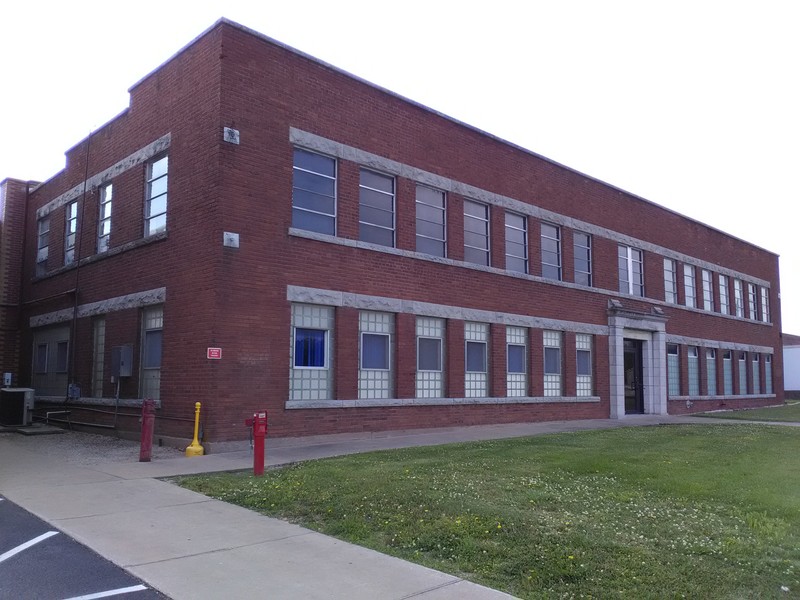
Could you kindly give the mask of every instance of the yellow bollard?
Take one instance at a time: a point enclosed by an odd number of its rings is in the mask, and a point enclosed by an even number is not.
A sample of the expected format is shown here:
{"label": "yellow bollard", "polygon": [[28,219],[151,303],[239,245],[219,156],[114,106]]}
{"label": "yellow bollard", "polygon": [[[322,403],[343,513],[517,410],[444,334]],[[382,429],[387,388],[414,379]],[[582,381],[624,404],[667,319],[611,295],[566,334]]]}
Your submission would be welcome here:
{"label": "yellow bollard", "polygon": [[199,421],[201,402],[195,402],[195,413],[194,436],[192,443],[186,448],[185,453],[187,457],[198,456],[202,456],[204,453],[204,449],[199,443],[198,439]]}

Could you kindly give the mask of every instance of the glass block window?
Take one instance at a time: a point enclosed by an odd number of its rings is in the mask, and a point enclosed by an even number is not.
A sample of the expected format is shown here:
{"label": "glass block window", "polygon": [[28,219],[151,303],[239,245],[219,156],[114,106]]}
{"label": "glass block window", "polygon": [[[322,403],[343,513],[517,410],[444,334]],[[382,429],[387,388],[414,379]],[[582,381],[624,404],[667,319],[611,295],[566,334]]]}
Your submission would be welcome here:
{"label": "glass block window", "polygon": [[729,291],[728,280],[727,276],[721,275],[719,277],[719,293],[720,309],[720,313],[725,314],[730,314]]}
{"label": "glass block window", "polygon": [[683,266],[684,276],[684,297],[685,299],[684,304],[689,307],[696,307],[696,294],[695,271],[693,266],[684,264]]}
{"label": "glass block window", "polygon": [[764,322],[770,322],[769,289],[762,286],[761,289],[761,320]]}
{"label": "glass block window", "polygon": [[560,281],[562,277],[561,248],[561,232],[559,227],[548,223],[541,223],[541,248],[542,270],[542,277]]}
{"label": "glass block window", "polygon": [[488,324],[481,323],[465,322],[465,397],[488,397],[488,366],[487,354],[489,335],[489,328]]}
{"label": "glass block window", "polygon": [[416,252],[442,257],[446,257],[446,201],[445,192],[419,185],[416,189]]}
{"label": "glass block window", "polygon": [[162,357],[163,320],[163,306],[157,306],[145,309],[142,314],[141,374],[142,384],[142,398],[160,400],[160,380]]}
{"label": "glass block window", "polygon": [[664,277],[665,301],[669,303],[678,303],[677,282],[677,268],[676,261],[671,259],[665,258],[663,262],[664,266]]}
{"label": "glass block window", "polygon": [[753,393],[756,394],[761,394],[760,375],[760,357],[759,353],[752,353],[752,371]]}
{"label": "glass block window", "polygon": [[334,309],[330,307],[302,304],[293,304],[291,319],[290,360],[290,375],[289,394],[291,400],[323,400],[332,398],[332,358],[331,354],[334,325]]}
{"label": "glass block window", "polygon": [[72,264],[75,260],[75,254],[78,220],[78,202],[74,201],[66,205],[65,210],[65,214],[66,220],[65,224],[64,253],[64,265]]}
{"label": "glass block window", "polygon": [[680,396],[680,369],[679,350],[677,344],[667,344],[667,366],[668,392],[669,396]]}
{"label": "glass block window", "polygon": [[561,343],[562,333],[557,331],[543,331],[544,358],[544,396],[561,396],[562,392]]}
{"label": "glass block window", "polygon": [[506,392],[507,396],[526,396],[528,392],[527,371],[527,329],[522,327],[507,326],[506,331],[507,359],[507,373]]}
{"label": "glass block window", "polygon": [[337,167],[335,159],[295,147],[293,157],[292,220],[292,226],[296,228],[335,236],[336,228],[336,187]]}
{"label": "glass block window", "polygon": [[742,318],[744,317],[744,302],[742,281],[738,279],[733,279],[734,287],[734,296],[735,316]]}
{"label": "glass block window", "polygon": [[618,266],[619,288],[620,293],[643,297],[644,293],[643,262],[643,251],[626,246],[618,246]]}
{"label": "glass block window", "polygon": [[707,385],[707,393],[712,396],[717,394],[717,387],[716,383],[717,379],[716,362],[716,350],[712,348],[706,350],[706,363]]}
{"label": "glass block window", "polygon": [[770,394],[774,394],[773,387],[772,364],[772,355],[768,354],[764,355],[765,361],[765,393]]}
{"label": "glass block window", "polygon": [[577,396],[591,396],[593,391],[592,378],[592,359],[591,355],[592,349],[592,336],[587,334],[576,334],[576,386]]}
{"label": "glass block window", "polygon": [[707,311],[713,311],[713,280],[711,271],[704,269],[701,271],[703,300],[703,309]]}
{"label": "glass block window", "polygon": [[484,204],[465,199],[464,204],[464,261],[488,266],[490,262],[489,227],[489,206]]}
{"label": "glass block window", "polygon": [[165,155],[150,162],[147,167],[147,177],[145,207],[145,236],[152,235],[166,230],[166,218],[168,194],[168,156]]}
{"label": "glass block window", "polygon": [[748,315],[750,319],[755,320],[759,320],[758,310],[758,306],[756,286],[751,283],[747,283],[748,295],[748,309],[749,311]]}
{"label": "glass block window", "polygon": [[739,367],[738,371],[739,389],[739,395],[747,395],[747,367],[746,352],[739,352],[738,355]]}
{"label": "glass block window", "polygon": [[733,384],[733,369],[732,365],[733,353],[731,350],[726,350],[723,355],[723,387],[724,385],[723,393],[726,395],[734,395]]}
{"label": "glass block window", "polygon": [[689,387],[688,392],[690,396],[696,396],[700,394],[700,379],[699,356],[699,349],[695,346],[689,346],[687,351],[688,359],[687,371]]}
{"label": "glass block window", "polygon": [[443,371],[443,346],[445,331],[445,321],[441,319],[424,317],[418,317],[416,323],[417,355],[416,390],[416,398],[434,398],[443,397],[444,382]]}
{"label": "glass block window", "polygon": [[359,199],[359,240],[389,247],[394,247],[395,243],[394,235],[395,229],[395,181],[393,177],[365,169],[361,169],[360,174]]}
{"label": "glass block window", "polygon": [[112,220],[111,221],[112,211],[113,185],[110,183],[100,187],[98,224],[97,231],[97,252],[100,253],[107,251],[110,244],[110,236]]}
{"label": "glass block window", "polygon": [[393,380],[391,351],[394,332],[394,315],[389,313],[362,311],[359,316],[360,354],[359,373],[359,398],[368,399],[384,399],[392,397],[392,384]]}
{"label": "glass block window", "polygon": [[575,284],[588,286],[592,286],[592,240],[591,235],[579,232],[573,233],[574,269]]}
{"label": "glass block window", "polygon": [[511,212],[505,212],[505,243],[506,269],[512,271],[523,273],[528,273],[527,222],[527,217]]}
{"label": "glass block window", "polygon": [[48,266],[47,263],[49,255],[49,243],[50,221],[49,217],[44,217],[38,220],[37,226],[38,230],[36,264],[36,275],[39,276],[46,274]]}
{"label": "glass block window", "polygon": [[104,369],[105,339],[105,317],[99,317],[93,320],[93,347],[92,370],[92,396],[98,398],[103,397]]}

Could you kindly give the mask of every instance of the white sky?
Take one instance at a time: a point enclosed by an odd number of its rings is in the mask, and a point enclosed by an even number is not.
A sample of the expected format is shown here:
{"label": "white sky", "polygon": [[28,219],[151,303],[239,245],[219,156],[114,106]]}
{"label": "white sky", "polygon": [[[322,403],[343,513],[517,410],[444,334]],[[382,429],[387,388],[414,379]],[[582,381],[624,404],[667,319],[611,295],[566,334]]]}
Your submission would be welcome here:
{"label": "white sky", "polygon": [[127,89],[223,16],[462,121],[779,254],[781,258],[783,330],[800,335],[800,215],[797,207],[800,158],[800,84],[798,80],[800,6],[791,0],[750,2],[706,0],[658,2],[628,1],[497,0],[485,2],[439,0],[392,2],[343,0],[241,0],[180,2],[167,0],[42,2],[5,2],[0,10],[0,177],[45,180],[64,167],[64,152],[128,106]]}

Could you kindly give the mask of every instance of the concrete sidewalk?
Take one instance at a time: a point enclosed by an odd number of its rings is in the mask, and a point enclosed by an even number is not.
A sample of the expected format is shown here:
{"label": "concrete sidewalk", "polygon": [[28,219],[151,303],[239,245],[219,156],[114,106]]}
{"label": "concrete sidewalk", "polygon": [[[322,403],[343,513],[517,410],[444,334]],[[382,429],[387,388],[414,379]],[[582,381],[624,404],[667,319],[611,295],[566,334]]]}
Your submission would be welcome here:
{"label": "concrete sidewalk", "polygon": [[[385,599],[458,600],[510,598],[504,594],[443,573],[388,556],[174,486],[157,478],[177,475],[252,468],[252,453],[248,450],[188,458],[183,456],[138,463],[138,445],[132,443],[129,461],[81,465],[46,450],[49,435],[37,438],[35,444],[16,434],[0,433],[0,493],[130,572],[173,599],[263,598],[278,599]],[[267,440],[267,465],[278,465],[311,459],[384,449],[525,436],[557,432],[689,422],[736,422],[692,417],[635,416],[619,420],[568,421],[468,427]]]}

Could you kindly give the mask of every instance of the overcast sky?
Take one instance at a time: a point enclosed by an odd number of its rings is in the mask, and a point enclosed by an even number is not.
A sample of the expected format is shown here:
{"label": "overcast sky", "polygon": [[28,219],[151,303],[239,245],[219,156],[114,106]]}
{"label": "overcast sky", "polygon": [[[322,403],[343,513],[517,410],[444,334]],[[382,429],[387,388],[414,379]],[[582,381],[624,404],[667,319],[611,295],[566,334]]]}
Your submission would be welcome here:
{"label": "overcast sky", "polygon": [[78,1],[45,2],[30,0],[0,7],[0,177],[45,180],[64,167],[64,152],[128,106],[128,88],[223,16],[462,121],[781,255],[783,331],[800,335],[800,217],[797,180],[800,166],[800,85],[798,81],[800,6],[791,0],[658,2],[494,0],[490,2],[409,0],[403,2],[247,0],[177,2],[142,0],[132,3]]}

